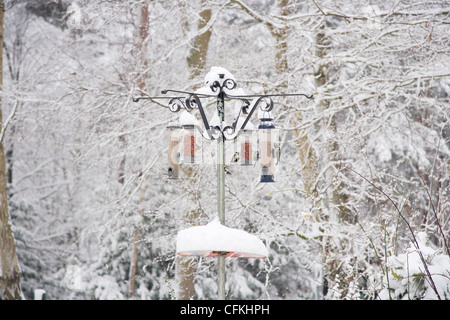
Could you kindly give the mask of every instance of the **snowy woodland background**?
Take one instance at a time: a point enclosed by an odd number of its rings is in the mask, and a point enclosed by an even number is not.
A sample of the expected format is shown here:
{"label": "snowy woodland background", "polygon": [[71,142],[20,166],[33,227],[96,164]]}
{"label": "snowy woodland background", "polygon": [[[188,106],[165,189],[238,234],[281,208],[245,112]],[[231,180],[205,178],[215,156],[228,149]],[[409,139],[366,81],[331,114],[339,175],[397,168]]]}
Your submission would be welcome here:
{"label": "snowy woodland background", "polygon": [[[21,285],[25,299],[33,299],[37,289],[44,289],[47,299],[217,299],[217,261],[213,258],[175,257],[176,232],[194,225],[204,225],[217,217],[215,167],[210,165],[183,165],[181,181],[175,182],[167,180],[167,125],[180,115],[169,112],[166,102],[132,101],[133,96],[159,95],[162,89],[193,90],[202,86],[205,76],[212,66],[223,66],[234,75],[239,87],[250,93],[313,93],[314,98],[274,98],[275,123],[281,134],[282,157],[273,184],[259,184],[259,168],[233,167],[226,179],[226,225],[258,235],[270,250],[268,259],[226,259],[226,290],[228,299],[450,299],[450,15],[449,0],[357,0],[351,1],[325,0],[91,0],[6,0],[5,7],[2,107],[5,130],[2,135],[7,163],[9,207],[21,271]],[[207,108],[211,115],[215,108],[213,102]],[[227,113],[233,104],[225,103]]]}

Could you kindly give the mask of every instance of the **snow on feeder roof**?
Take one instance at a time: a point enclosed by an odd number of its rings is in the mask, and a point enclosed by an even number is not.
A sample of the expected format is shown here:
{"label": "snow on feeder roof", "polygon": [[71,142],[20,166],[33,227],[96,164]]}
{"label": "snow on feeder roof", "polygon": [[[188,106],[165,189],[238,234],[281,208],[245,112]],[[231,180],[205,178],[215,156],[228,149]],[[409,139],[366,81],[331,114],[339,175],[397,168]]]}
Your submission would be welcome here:
{"label": "snow on feeder roof", "polygon": [[180,125],[184,127],[195,126],[199,126],[199,123],[195,116],[191,113],[187,111],[183,111],[180,116],[179,121]]}
{"label": "snow on feeder roof", "polygon": [[177,237],[177,254],[184,256],[203,256],[214,257],[222,254],[228,257],[261,258],[266,258],[268,254],[267,248],[262,241],[255,236],[244,231],[227,227],[223,225],[216,219],[204,226],[199,226],[193,227],[179,231]]}

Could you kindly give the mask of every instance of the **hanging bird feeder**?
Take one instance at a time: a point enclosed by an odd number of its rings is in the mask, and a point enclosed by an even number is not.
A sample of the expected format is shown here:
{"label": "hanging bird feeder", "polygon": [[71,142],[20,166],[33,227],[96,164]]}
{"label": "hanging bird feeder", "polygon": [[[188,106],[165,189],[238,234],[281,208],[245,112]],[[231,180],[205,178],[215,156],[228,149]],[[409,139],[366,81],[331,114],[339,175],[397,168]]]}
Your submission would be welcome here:
{"label": "hanging bird feeder", "polygon": [[[261,182],[274,182],[274,175],[275,157],[279,162],[281,150],[278,145],[275,152],[275,128],[271,111],[273,107],[272,97],[304,96],[309,99],[313,97],[302,93],[278,94],[246,94],[237,84],[232,74],[222,67],[212,67],[210,72],[205,76],[205,86],[195,92],[169,89],[161,91],[162,95],[175,94],[171,96],[150,96],[133,98],[134,103],[144,99],[169,99],[169,111],[178,112],[185,107],[180,117],[180,123],[182,130],[178,137],[171,133],[169,143],[169,174],[172,178],[179,177],[178,165],[181,159],[177,158],[181,138],[184,163],[192,163],[196,162],[195,155],[196,129],[204,139],[217,140],[218,219],[204,226],[194,227],[179,231],[177,237],[177,254],[184,256],[206,256],[218,258],[218,299],[225,299],[225,257],[266,258],[269,253],[264,243],[255,236],[241,230],[225,227],[225,168],[225,142],[242,138],[240,150],[236,149],[231,162],[238,162],[240,157],[241,165],[250,165],[252,161],[252,131],[250,120],[255,111],[259,109],[258,116],[260,123],[258,130],[259,146],[255,152],[256,160],[261,162]],[[225,124],[225,99],[237,100],[234,119],[232,126]],[[200,100],[207,98],[215,98],[217,103],[216,112],[210,122]],[[203,128],[199,124],[195,116],[190,112],[195,109],[199,111]]]}
{"label": "hanging bird feeder", "polygon": [[271,182],[275,182],[274,177],[275,166],[274,155],[274,131],[275,127],[273,123],[273,114],[269,111],[259,110],[258,117],[260,121],[260,124],[258,128],[260,154],[261,178],[260,182],[264,183]]}

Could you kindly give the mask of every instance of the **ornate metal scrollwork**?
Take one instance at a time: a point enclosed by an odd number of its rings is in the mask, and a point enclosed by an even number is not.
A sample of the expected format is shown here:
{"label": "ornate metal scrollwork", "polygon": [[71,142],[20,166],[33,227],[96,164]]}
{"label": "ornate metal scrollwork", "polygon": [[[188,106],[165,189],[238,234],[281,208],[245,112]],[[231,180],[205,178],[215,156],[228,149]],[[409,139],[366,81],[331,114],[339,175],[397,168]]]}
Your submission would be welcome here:
{"label": "ornate metal scrollwork", "polygon": [[263,111],[270,112],[273,108],[273,100],[268,96],[263,96],[261,100],[259,101],[263,103],[264,104],[260,106],[260,109]]}
{"label": "ornate metal scrollwork", "polygon": [[246,115],[250,112],[249,111],[250,104],[249,100],[245,99],[242,99],[243,105],[241,107],[241,112]]}
{"label": "ornate metal scrollwork", "polygon": [[[239,113],[236,117],[234,122],[232,126],[227,126],[223,128],[222,133],[226,140],[233,140],[237,138],[243,131],[250,120],[253,114],[258,107],[263,111],[270,112],[273,108],[273,102],[270,96],[260,96],[254,99],[253,99],[251,103],[248,102],[248,100],[244,100],[244,105],[241,109]],[[239,128],[237,126],[239,116],[240,118],[241,113],[247,116]]]}
{"label": "ornate metal scrollwork", "polygon": [[193,94],[191,94],[185,99],[186,109],[190,111],[199,107],[200,101],[197,95]]}
{"label": "ornate metal scrollwork", "polygon": [[219,88],[221,87],[219,82],[218,81],[214,81],[212,85],[210,85],[210,87],[211,91],[216,92],[221,89]]}
{"label": "ornate metal scrollwork", "polygon": [[[236,139],[243,131],[258,107],[265,112],[271,112],[274,106],[272,97],[304,96],[309,99],[313,97],[302,93],[286,94],[250,95],[233,95],[228,92],[236,88],[237,85],[234,79],[223,79],[225,75],[219,74],[219,80],[215,80],[210,87],[212,94],[207,94],[176,90],[164,90],[160,92],[165,95],[169,92],[185,95],[184,96],[166,97],[143,97],[133,98],[133,101],[137,102],[141,99],[169,99],[168,109],[173,112],[178,112],[183,108],[189,112],[195,109],[199,110],[205,130],[197,126],[202,136],[210,140],[215,140],[221,138],[228,140]],[[231,99],[237,99],[242,101],[242,105],[231,126],[210,126],[201,102],[200,98],[214,98],[218,98],[217,110],[219,115],[224,114],[224,98]],[[241,119],[241,115],[245,116],[244,121],[239,123],[238,129],[238,120]]]}
{"label": "ornate metal scrollwork", "polygon": [[210,86],[210,89],[214,92],[220,93],[223,89],[232,90],[236,88],[237,84],[234,79],[226,79],[221,83],[217,80],[213,82]]}
{"label": "ornate metal scrollwork", "polygon": [[179,112],[182,107],[185,108],[185,106],[183,102],[180,98],[173,98],[169,101],[168,106],[169,110],[174,113]]}
{"label": "ornate metal scrollwork", "polygon": [[229,90],[232,90],[236,88],[237,84],[233,79],[226,79],[223,84],[223,88],[225,88]]}
{"label": "ornate metal scrollwork", "polygon": [[172,98],[170,100],[168,104],[169,110],[173,112],[179,112],[181,108],[183,108],[188,111],[190,112],[194,109],[197,109],[200,103],[200,101],[198,97],[194,94],[190,94],[184,100],[183,102],[182,97]]}
{"label": "ornate metal scrollwork", "polygon": [[209,138],[212,140],[216,140],[220,138],[221,137],[223,133],[222,129],[218,126],[212,126],[208,131]]}

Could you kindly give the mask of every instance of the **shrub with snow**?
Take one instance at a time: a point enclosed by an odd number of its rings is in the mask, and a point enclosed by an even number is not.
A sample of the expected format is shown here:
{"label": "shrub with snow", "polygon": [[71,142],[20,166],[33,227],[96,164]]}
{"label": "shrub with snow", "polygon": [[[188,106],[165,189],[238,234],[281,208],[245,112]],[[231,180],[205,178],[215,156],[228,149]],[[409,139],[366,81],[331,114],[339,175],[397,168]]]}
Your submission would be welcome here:
{"label": "shrub with snow", "polygon": [[[438,296],[432,287],[431,282],[426,272],[418,251],[412,244],[404,253],[397,256],[388,257],[387,264],[388,275],[384,279],[385,289],[381,290],[380,297],[383,299],[416,299],[437,300]],[[432,280],[435,285],[441,299],[450,299],[450,257],[446,255],[440,250],[435,250],[428,245],[425,233],[419,233],[417,239],[420,250],[427,264]]]}

